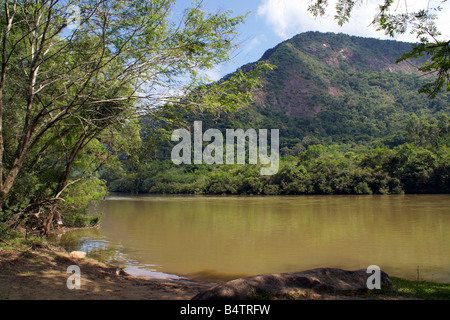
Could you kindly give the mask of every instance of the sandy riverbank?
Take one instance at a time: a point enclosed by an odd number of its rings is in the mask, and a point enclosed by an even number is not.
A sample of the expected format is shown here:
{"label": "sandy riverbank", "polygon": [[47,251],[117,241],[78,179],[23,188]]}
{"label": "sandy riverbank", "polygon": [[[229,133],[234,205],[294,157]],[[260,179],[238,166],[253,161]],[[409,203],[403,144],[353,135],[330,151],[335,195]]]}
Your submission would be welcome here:
{"label": "sandy riverbank", "polygon": [[[148,299],[155,300],[185,300],[190,299],[201,291],[211,287],[214,283],[203,283],[191,281],[179,280],[148,279],[133,277],[122,272],[117,272],[117,268],[102,263],[92,259],[73,259],[63,249],[50,245],[44,245],[25,252],[15,249],[7,249],[0,248],[0,299],[25,300],[63,300],[67,299],[84,300],[144,300]],[[66,273],[69,265],[79,265],[81,273],[81,286],[79,290],[68,290],[67,285],[67,279],[71,274]]]}

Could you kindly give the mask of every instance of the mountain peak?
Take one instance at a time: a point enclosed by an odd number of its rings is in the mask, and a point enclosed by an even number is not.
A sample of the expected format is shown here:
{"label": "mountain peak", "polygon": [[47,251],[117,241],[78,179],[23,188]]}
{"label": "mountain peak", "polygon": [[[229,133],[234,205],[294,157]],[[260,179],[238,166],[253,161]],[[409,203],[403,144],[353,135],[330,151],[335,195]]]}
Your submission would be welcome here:
{"label": "mountain peak", "polygon": [[348,35],[340,33],[338,34],[329,32],[325,33],[311,31],[296,35],[289,39],[266,51],[259,61],[270,61],[273,56],[279,51],[286,47],[291,47],[290,51],[308,55],[319,60],[324,60],[331,67],[340,67],[341,63],[348,64],[359,64],[359,68],[372,69],[388,69],[410,73],[417,71],[417,68],[409,63],[394,63],[402,54],[411,50],[412,43],[399,42],[392,40],[382,40]]}

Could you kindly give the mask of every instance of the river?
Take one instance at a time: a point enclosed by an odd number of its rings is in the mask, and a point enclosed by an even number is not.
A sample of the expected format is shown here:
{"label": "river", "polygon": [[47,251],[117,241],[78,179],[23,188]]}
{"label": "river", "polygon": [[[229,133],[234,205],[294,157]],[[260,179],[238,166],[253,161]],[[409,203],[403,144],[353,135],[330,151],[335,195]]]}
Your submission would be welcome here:
{"label": "river", "polygon": [[87,252],[89,257],[119,265],[132,275],[162,278],[172,278],[185,277],[193,279],[219,282],[239,277],[260,274],[299,271],[319,267],[337,267],[350,270],[365,269],[371,265],[377,265],[391,276],[450,283],[450,195],[383,195],[349,196],[172,196],[150,195],[144,196],[112,195],[92,206],[92,210],[104,213],[99,228],[70,232],[59,237],[58,241],[69,250],[81,250]]}

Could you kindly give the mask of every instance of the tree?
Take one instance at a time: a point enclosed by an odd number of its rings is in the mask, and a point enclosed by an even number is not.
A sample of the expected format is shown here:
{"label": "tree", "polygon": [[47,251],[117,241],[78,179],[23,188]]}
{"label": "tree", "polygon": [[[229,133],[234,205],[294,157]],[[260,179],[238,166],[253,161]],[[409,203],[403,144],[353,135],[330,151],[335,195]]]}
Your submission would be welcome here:
{"label": "tree", "polygon": [[[238,26],[245,16],[232,17],[230,12],[213,14],[204,12],[200,3],[195,1],[180,14],[175,13],[176,0],[126,1],[87,0],[83,1],[63,0],[4,0],[0,13],[0,207],[5,210],[15,203],[17,212],[28,214],[45,212],[44,228],[47,233],[67,189],[96,171],[104,162],[102,154],[114,144],[110,138],[116,136],[143,114],[157,114],[156,110],[175,102],[179,108],[210,103],[215,108],[227,108],[248,102],[250,95],[246,93],[260,83],[255,79],[258,69],[248,75],[241,73],[206,90],[201,81],[201,71],[229,59],[229,53],[235,47],[233,40]],[[28,186],[34,187],[23,201],[14,201],[13,192],[24,181],[18,181],[20,175],[31,177]],[[199,94],[188,97],[195,88]]]}
{"label": "tree", "polygon": [[[392,13],[395,9],[400,0],[384,0],[379,7],[374,19],[371,23],[379,30],[383,30],[385,34],[393,37],[397,34],[403,34],[409,31],[415,34],[419,42],[414,44],[411,51],[402,55],[397,61],[398,62],[414,58],[420,58],[424,57],[428,58],[418,69],[431,78],[419,91],[427,94],[433,98],[442,90],[450,91],[450,40],[440,40],[441,33],[436,27],[435,22],[437,15],[443,8],[439,6],[433,7],[428,6],[420,10],[412,12],[407,11],[403,13]],[[337,0],[335,8],[335,17],[339,25],[343,25],[350,20],[354,6],[359,2],[363,4],[362,0]],[[328,4],[328,0],[313,0],[308,9],[315,16],[323,16],[326,12]],[[440,0],[441,4],[447,3],[447,0]],[[406,7],[408,1],[405,1]]]}

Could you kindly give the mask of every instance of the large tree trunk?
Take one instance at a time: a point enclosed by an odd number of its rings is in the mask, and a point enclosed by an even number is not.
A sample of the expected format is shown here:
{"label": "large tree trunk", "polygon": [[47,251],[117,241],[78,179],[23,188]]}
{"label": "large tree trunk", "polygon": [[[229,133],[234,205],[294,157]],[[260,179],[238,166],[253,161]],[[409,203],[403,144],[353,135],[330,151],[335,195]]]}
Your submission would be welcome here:
{"label": "large tree trunk", "polygon": [[31,133],[33,129],[29,125],[25,125],[19,144],[17,147],[16,152],[15,158],[12,166],[8,173],[7,173],[1,189],[0,190],[0,209],[4,203],[7,198],[9,193],[24,162],[26,158],[28,153],[28,149],[31,139]]}
{"label": "large tree trunk", "polygon": [[[2,36],[1,61],[0,78],[0,211],[6,196],[7,192],[4,192],[3,173],[3,166],[4,168],[3,159],[4,152],[3,135],[3,89],[5,85],[6,77],[6,67],[7,67],[9,58],[8,57],[7,50],[9,37],[11,30],[15,12],[17,0],[12,3],[12,9],[10,12],[9,1],[4,1],[5,24],[6,22],[4,34]],[[12,187],[10,185],[9,189]]]}
{"label": "large tree trunk", "polygon": [[[1,193],[3,190],[3,155],[4,151],[3,140],[3,107],[2,98],[3,86],[4,85],[0,84],[0,189]],[[0,211],[1,209],[1,205],[4,201],[1,201],[0,206]]]}
{"label": "large tree trunk", "polygon": [[0,191],[0,208],[2,207],[4,203],[7,198],[9,193],[22,166],[25,158],[25,154],[22,154],[18,159],[17,157],[12,168],[8,173],[7,177],[6,178],[3,183],[2,188]]}

